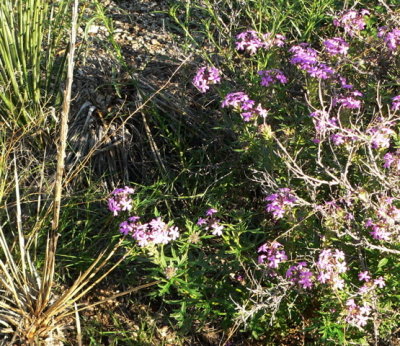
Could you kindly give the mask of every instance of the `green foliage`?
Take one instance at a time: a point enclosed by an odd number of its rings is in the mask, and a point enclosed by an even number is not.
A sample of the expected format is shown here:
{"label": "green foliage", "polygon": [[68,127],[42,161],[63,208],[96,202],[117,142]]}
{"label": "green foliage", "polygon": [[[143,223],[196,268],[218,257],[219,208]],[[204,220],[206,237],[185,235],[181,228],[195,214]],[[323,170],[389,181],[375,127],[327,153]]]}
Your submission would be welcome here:
{"label": "green foliage", "polygon": [[34,0],[5,0],[0,3],[0,85],[1,89],[0,98],[0,116],[2,121],[9,126],[13,124],[25,125],[30,122],[39,122],[44,105],[53,105],[60,101],[60,87],[64,74],[64,68],[67,49],[67,45],[64,40],[66,26],[69,21],[68,11],[70,0],[56,1]]}
{"label": "green foliage", "polygon": [[[127,306],[144,303],[154,308],[143,316],[135,310],[133,314],[140,316],[135,333],[131,334],[118,309],[110,310],[107,331],[100,320],[82,318],[84,339],[87,344],[162,344],[156,324],[148,321],[150,315],[162,315],[158,319],[180,333],[182,344],[188,335],[196,334],[191,341],[210,330],[216,331],[218,342],[258,340],[266,344],[366,344],[374,341],[387,342],[398,328],[399,278],[398,243],[384,253],[364,241],[369,239],[364,224],[366,217],[371,217],[384,183],[364,173],[369,153],[365,146],[332,148],[331,142],[319,145],[311,141],[315,132],[309,112],[328,100],[334,88],[329,82],[315,80],[287,63],[291,56],[286,49],[273,49],[252,55],[237,51],[234,46],[235,35],[247,29],[285,34],[288,43],[308,42],[320,50],[323,38],[338,35],[339,30],[331,25],[333,12],[344,9],[344,2],[331,0],[296,1],[280,0],[206,0],[201,1],[171,1],[169,14],[175,22],[174,32],[185,37],[185,49],[198,53],[196,57],[223,70],[223,82],[204,96],[188,90],[193,98],[193,112],[166,110],[165,104],[171,101],[166,93],[160,107],[155,99],[141,110],[142,114],[128,123],[139,135],[137,147],[151,154],[139,156],[143,168],[133,182],[123,181],[135,188],[130,215],[139,215],[145,222],[159,216],[180,228],[180,237],[170,244],[140,247],[128,236],[116,250],[116,255],[129,254],[116,270],[116,274],[102,287],[132,287],[143,281],[158,280],[148,296],[126,301]],[[57,104],[59,84],[63,76],[64,25],[69,1],[49,2],[17,0],[0,3],[0,16],[5,17],[0,26],[0,84],[5,92],[1,94],[0,113],[5,123],[23,125],[33,121],[44,104]],[[107,189],[88,167],[83,185],[72,186],[65,197],[61,215],[62,235],[57,255],[57,278],[68,285],[96,260],[100,249],[119,242],[118,226],[129,213],[113,217],[106,211]],[[385,6],[373,2],[376,14],[369,19],[366,31],[352,42],[350,51],[355,60],[335,61],[335,67],[365,93],[365,112],[354,120],[352,111],[342,111],[340,120],[346,128],[358,123],[365,130],[377,113],[376,93],[386,106],[398,89],[398,57],[382,56],[374,37],[386,13]],[[314,266],[320,249],[339,248],[345,252],[349,270],[342,276],[349,288],[341,292],[320,284],[309,290],[294,285],[284,276],[291,265],[303,260]],[[387,286],[379,289],[379,295],[365,295],[373,303],[374,313],[364,330],[346,323],[346,301],[361,285],[357,275],[367,269],[375,276],[384,276]],[[144,100],[152,94],[139,89],[139,81],[120,82],[116,71],[121,68],[131,72],[135,68],[125,63],[122,49],[114,39],[114,24],[99,0],[92,4],[92,18],[84,17],[86,28],[95,23],[104,26],[108,34],[108,42],[118,66],[112,71],[115,94],[120,98],[125,87],[135,88]],[[237,112],[219,108],[222,99],[228,92],[244,90],[269,110],[267,118],[244,123]],[[291,187],[300,201],[283,219],[275,220],[265,210],[265,197],[281,187]],[[289,257],[276,272],[256,263],[258,246],[274,240],[282,242]],[[260,87],[257,70],[283,68],[290,81],[284,86]],[[5,182],[11,150],[2,145],[0,159],[0,201],[7,200],[5,210],[14,204]],[[344,174],[353,186],[351,204],[323,215],[319,213],[325,202],[346,198],[348,185],[329,180]],[[41,236],[50,225],[45,209],[50,206],[50,197],[46,197],[45,206],[37,207],[35,249],[43,249],[46,243]],[[217,209],[218,223],[224,227],[222,235],[212,235],[212,228],[199,225],[197,221],[211,207]],[[32,201],[28,199],[22,203],[28,215],[32,214]],[[380,59],[392,59],[390,66],[373,65]],[[374,159],[380,166],[384,150],[376,151]],[[183,72],[191,79],[196,61]],[[44,255],[38,254],[35,260],[38,267],[44,264]],[[350,228],[348,211],[353,213],[356,227]],[[399,146],[399,134],[393,137],[393,149]],[[8,217],[10,235],[15,221]],[[369,46],[363,51],[363,39]],[[104,116],[112,123],[111,114]],[[97,295],[90,286],[89,294]]]}

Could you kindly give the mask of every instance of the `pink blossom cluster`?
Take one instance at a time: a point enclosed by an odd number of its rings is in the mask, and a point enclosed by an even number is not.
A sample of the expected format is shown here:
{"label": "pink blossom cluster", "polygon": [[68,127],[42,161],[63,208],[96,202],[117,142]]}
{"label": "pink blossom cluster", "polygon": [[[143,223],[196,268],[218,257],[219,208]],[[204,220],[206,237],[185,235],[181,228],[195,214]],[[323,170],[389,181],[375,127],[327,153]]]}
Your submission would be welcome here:
{"label": "pink blossom cluster", "polygon": [[230,106],[241,112],[241,115],[244,121],[247,122],[259,116],[266,117],[267,115],[267,110],[262,107],[260,103],[256,104],[255,100],[252,100],[243,92],[228,93],[222,103],[222,108]]}
{"label": "pink blossom cluster", "polygon": [[370,271],[363,271],[358,274],[358,277],[360,281],[364,281],[365,282],[363,286],[359,289],[359,294],[363,295],[373,290],[377,287],[382,288],[386,285],[385,282],[384,278],[381,276],[376,279],[372,280],[372,278],[369,272]]}
{"label": "pink blossom cluster", "polygon": [[285,262],[287,258],[286,254],[283,248],[283,245],[276,241],[272,241],[271,243],[266,243],[262,245],[258,248],[258,264],[265,264],[269,268],[273,269],[277,269],[280,263]]}
{"label": "pink blossom cluster", "polygon": [[305,262],[300,262],[296,265],[290,266],[286,273],[286,277],[287,279],[305,289],[311,289],[313,285],[313,281],[314,277],[312,272],[307,268],[307,263]]}
{"label": "pink blossom cluster", "polygon": [[353,129],[341,129],[341,131],[334,134],[332,134],[330,138],[333,144],[338,146],[341,145],[350,143],[359,140],[359,138]]}
{"label": "pink blossom cluster", "polygon": [[388,224],[382,220],[372,221],[372,219],[368,219],[365,223],[365,227],[371,229],[370,233],[373,238],[377,240],[381,240],[388,241],[391,239],[391,233],[388,227]]}
{"label": "pink blossom cluster", "polygon": [[318,52],[314,49],[310,47],[308,43],[300,43],[299,45],[291,47],[288,51],[294,54],[293,55],[290,61],[293,65],[298,65],[301,69],[305,70],[318,62]]}
{"label": "pink blossom cluster", "polygon": [[260,36],[256,31],[252,30],[248,30],[238,34],[236,37],[236,40],[235,45],[237,50],[243,50],[248,52],[252,55],[256,53],[258,49],[263,47],[263,42],[261,38],[258,36]]}
{"label": "pink blossom cluster", "polygon": [[400,173],[400,150],[395,151],[397,152],[390,153],[392,152],[388,152],[383,156],[384,162],[383,167],[388,169],[391,168],[397,173]]}
{"label": "pink blossom cluster", "polygon": [[396,133],[388,127],[382,126],[378,127],[377,125],[376,127],[372,127],[368,129],[367,129],[366,133],[370,136],[371,147],[375,149],[386,148],[390,147],[390,141],[391,137]]}
{"label": "pink blossom cluster", "polygon": [[345,321],[350,324],[359,328],[364,327],[368,323],[369,317],[372,311],[370,304],[365,301],[367,295],[376,295],[375,289],[379,288],[383,288],[385,285],[385,279],[381,276],[376,279],[372,280],[371,274],[367,271],[363,271],[358,274],[358,277],[360,281],[364,282],[363,286],[361,286],[356,294],[362,297],[362,304],[356,304],[354,298],[348,299],[346,303],[346,314]]}
{"label": "pink blossom cluster", "polygon": [[307,43],[302,43],[298,45],[291,47],[289,51],[294,54],[293,55],[290,61],[292,64],[297,66],[301,69],[305,71],[313,77],[321,79],[326,79],[334,77],[335,71],[330,67],[324,63],[318,62],[318,52],[314,49],[310,47]]}
{"label": "pink blossom cluster", "polygon": [[379,207],[377,210],[377,215],[382,219],[386,219],[389,224],[393,225],[398,222],[400,222],[400,209],[393,203],[396,201],[395,198],[391,197],[385,197],[380,199],[379,203]]}
{"label": "pink blossom cluster", "polygon": [[230,106],[234,108],[241,109],[242,105],[246,102],[250,100],[248,96],[248,95],[243,92],[236,92],[227,94],[222,103],[222,107],[228,107]]}
{"label": "pink blossom cluster", "polygon": [[280,188],[277,193],[272,194],[266,197],[264,201],[268,201],[266,208],[266,212],[267,211],[271,213],[275,219],[279,219],[283,217],[285,213],[291,209],[295,205],[297,198],[292,193],[290,188]]}
{"label": "pink blossom cluster", "polygon": [[335,26],[343,28],[345,32],[350,36],[354,36],[366,27],[365,17],[371,13],[367,10],[363,9],[358,11],[356,10],[350,10],[342,13],[338,18],[334,19],[333,23]]}
{"label": "pink blossom cluster", "polygon": [[363,302],[363,305],[358,305],[356,304],[354,299],[349,299],[346,303],[347,317],[346,315],[345,321],[350,324],[359,328],[361,328],[365,326],[370,318],[370,313],[371,315],[372,310],[371,306],[366,302]]}
{"label": "pink blossom cluster", "polygon": [[197,222],[197,225],[202,226],[207,230],[211,230],[212,234],[216,236],[221,236],[224,228],[224,226],[220,224],[220,220],[217,219],[213,216],[218,212],[215,208],[211,208],[206,211],[205,216],[207,217],[203,218],[199,218]]}
{"label": "pink blossom cluster", "polygon": [[253,30],[249,30],[238,34],[236,37],[235,45],[237,50],[241,51],[245,51],[252,55],[256,54],[259,48],[269,49],[274,46],[280,47],[284,45],[285,36],[278,34],[274,35],[270,33],[265,33],[267,34],[262,35]]}
{"label": "pink blossom cluster", "polygon": [[118,188],[114,190],[111,194],[111,196],[108,200],[108,209],[112,212],[114,216],[117,216],[119,212],[124,211],[130,211],[132,208],[132,200],[129,196],[134,193],[134,189],[130,187],[126,186],[123,188]]}
{"label": "pink blossom cluster", "polygon": [[365,223],[365,227],[371,229],[370,233],[373,238],[377,240],[390,241],[393,235],[393,231],[396,227],[396,223],[400,222],[400,209],[396,207],[393,203],[396,199],[389,197],[385,197],[380,199],[379,203],[379,207],[377,211],[377,220],[367,219]]}
{"label": "pink blossom cluster", "polygon": [[163,221],[160,217],[153,219],[149,222],[143,224],[139,222],[140,218],[136,216],[133,216],[128,219],[120,224],[120,232],[125,235],[130,235],[137,241],[139,246],[143,247],[154,244],[168,244],[170,241],[175,240],[179,237],[179,232],[178,228],[174,226],[170,226]]}
{"label": "pink blossom cluster", "polygon": [[319,282],[324,283],[329,283],[333,288],[338,289],[344,289],[344,280],[340,276],[340,274],[346,272],[347,268],[344,253],[336,248],[335,250],[329,249],[325,249],[320,253],[317,265],[319,272],[319,274],[317,278]]}
{"label": "pink blossom cluster", "polygon": [[397,111],[400,110],[400,95],[398,95],[392,98],[392,104],[391,108],[393,111]]}
{"label": "pink blossom cluster", "polygon": [[328,39],[323,42],[325,50],[328,54],[333,55],[346,55],[348,52],[349,48],[349,44],[343,39],[339,37],[333,37],[335,38]]}
{"label": "pink blossom cluster", "polygon": [[272,69],[268,70],[264,70],[258,71],[258,75],[262,76],[261,77],[261,85],[267,87],[269,86],[277,83],[286,84],[288,80],[281,70],[277,69]]}
{"label": "pink blossom cluster", "polygon": [[221,79],[220,75],[220,71],[216,68],[212,67],[208,66],[210,67],[201,67],[197,72],[194,78],[193,79],[193,84],[200,92],[205,93],[210,87],[210,85],[220,83]]}
{"label": "pink blossom cluster", "polygon": [[363,95],[360,91],[356,90],[352,91],[350,91],[345,94],[339,95],[338,97],[334,98],[333,102],[334,104],[338,104],[345,108],[350,109],[357,109],[361,108],[361,102],[362,102],[359,98],[363,96]]}
{"label": "pink blossom cluster", "polygon": [[389,30],[389,28],[385,26],[380,28],[378,33],[378,37],[381,37],[385,43],[389,51],[396,51],[397,49],[400,45],[400,28],[394,28],[393,30]]}

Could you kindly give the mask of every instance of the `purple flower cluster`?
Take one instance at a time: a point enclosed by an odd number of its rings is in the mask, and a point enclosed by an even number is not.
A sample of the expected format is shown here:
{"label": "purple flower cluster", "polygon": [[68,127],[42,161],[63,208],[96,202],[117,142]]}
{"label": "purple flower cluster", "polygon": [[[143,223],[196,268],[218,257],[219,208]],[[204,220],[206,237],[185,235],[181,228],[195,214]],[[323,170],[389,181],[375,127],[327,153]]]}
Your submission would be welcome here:
{"label": "purple flower cluster", "polygon": [[360,281],[364,281],[364,283],[358,290],[358,295],[364,296],[368,294],[375,293],[375,291],[377,287],[382,288],[386,286],[384,278],[381,276],[376,279],[373,280],[368,271],[363,271],[365,272],[361,272],[357,275]]}
{"label": "purple flower cluster", "polygon": [[383,39],[389,51],[395,51],[400,45],[400,28],[394,28],[394,29],[390,31],[387,27],[381,27],[378,33],[378,37],[384,38]]}
{"label": "purple flower cluster", "polygon": [[119,225],[120,227],[119,229],[120,233],[121,233],[126,236],[126,235],[130,234],[135,226],[137,226],[137,221],[141,218],[137,216],[131,216],[133,217],[129,217],[128,220],[124,221]]}
{"label": "purple flower cluster", "polygon": [[129,196],[134,193],[134,189],[130,187],[125,186],[124,188],[118,188],[114,190],[111,194],[111,196],[113,196],[108,199],[108,209],[112,212],[114,216],[117,216],[119,212],[124,211],[130,211],[132,208],[132,200]]}
{"label": "purple flower cluster", "polygon": [[334,145],[338,146],[341,145],[346,144],[357,141],[359,138],[355,133],[355,131],[351,129],[342,129],[341,132],[338,132],[334,134],[332,134],[330,138]]}
{"label": "purple flower cluster", "polygon": [[148,222],[143,224],[138,222],[140,218],[136,216],[133,216],[128,219],[120,224],[120,232],[125,235],[130,235],[137,241],[139,246],[143,247],[154,244],[168,244],[170,241],[175,240],[179,237],[179,232],[178,228],[174,226],[170,226],[161,220],[161,218],[159,217]]}
{"label": "purple flower cluster", "polygon": [[318,52],[314,49],[310,47],[307,43],[302,43],[298,45],[291,47],[289,51],[294,54],[293,55],[290,62],[305,71],[313,77],[321,79],[327,79],[331,78],[335,75],[335,71],[330,67],[324,63],[318,62]]}
{"label": "purple flower cluster", "polygon": [[393,235],[392,229],[396,229],[396,223],[400,222],[400,209],[393,204],[395,198],[385,197],[379,201],[379,206],[377,213],[378,219],[374,221],[371,219],[367,219],[365,223],[365,227],[371,229],[370,233],[373,238],[377,240],[390,241]]}
{"label": "purple flower cluster", "polygon": [[365,227],[370,229],[372,230],[370,233],[373,238],[377,240],[380,240],[389,241],[391,237],[391,233],[388,228],[388,226],[385,222],[381,220],[377,221],[373,221],[369,218],[365,223]]}
{"label": "purple flower cluster", "polygon": [[265,264],[269,268],[273,269],[277,269],[280,263],[286,261],[287,257],[282,245],[278,242],[274,241],[273,242],[264,244],[258,248],[258,264]]}
{"label": "purple flower cluster", "polygon": [[245,122],[249,122],[250,120],[259,116],[266,117],[267,115],[267,110],[262,107],[258,102],[258,104],[253,100],[252,100],[243,92],[228,93],[222,103],[222,108],[230,106],[241,112],[241,116]]}
{"label": "purple flower cluster", "polygon": [[249,30],[244,32],[240,33],[236,36],[237,41],[236,39],[235,45],[237,50],[241,50],[246,51],[253,55],[257,52],[258,49],[263,47],[263,42],[260,38],[258,33],[253,30]]}
{"label": "purple flower cluster", "polygon": [[315,65],[318,61],[318,52],[314,49],[310,47],[308,43],[300,43],[299,45],[291,47],[288,51],[294,54],[293,55],[290,61],[293,65],[298,65],[301,69],[305,70],[310,66]]}
{"label": "purple flower cluster", "polygon": [[378,216],[382,219],[385,219],[388,224],[393,225],[398,222],[400,222],[400,209],[396,207],[393,203],[395,199],[391,197],[385,197],[380,200],[379,206],[380,206],[377,211]]}
{"label": "purple flower cluster", "polygon": [[391,137],[395,134],[394,131],[387,127],[373,127],[368,129],[367,129],[366,133],[371,137],[370,142],[371,140],[371,147],[375,149],[386,148],[390,147],[390,141]]}
{"label": "purple flower cluster", "polygon": [[334,19],[333,24],[338,27],[342,27],[346,33],[350,36],[354,36],[366,27],[365,16],[367,16],[371,13],[367,10],[363,9],[358,11],[354,10],[350,10],[345,12],[341,14],[338,18]]}
{"label": "purple flower cluster", "polygon": [[242,51],[246,51],[253,56],[259,50],[257,49],[263,48],[268,49],[274,46],[280,47],[284,45],[285,36],[278,34],[274,35],[269,33],[262,35],[253,30],[249,30],[241,33],[236,36],[236,40],[235,45],[237,50]]}
{"label": "purple flower cluster", "polygon": [[349,47],[349,44],[343,39],[339,37],[333,37],[335,38],[328,39],[323,42],[325,49],[326,52],[331,55],[346,55],[348,51]]}
{"label": "purple flower cluster", "polygon": [[228,107],[230,106],[234,108],[241,109],[243,103],[244,103],[250,100],[248,96],[248,95],[243,92],[236,92],[227,94],[222,103],[222,107]]}
{"label": "purple flower cluster", "polygon": [[364,327],[368,322],[372,310],[370,305],[368,303],[364,302],[361,306],[356,304],[354,300],[355,299],[349,299],[346,303],[347,311],[347,315],[345,319],[346,322],[350,324],[359,328]]}
{"label": "purple flower cluster", "polygon": [[327,65],[323,63],[319,63],[317,64],[312,66],[306,70],[310,75],[312,77],[325,80],[334,77],[335,72],[332,68]]}
{"label": "purple flower cluster", "polygon": [[211,208],[206,211],[205,216],[206,214],[206,218],[199,218],[197,222],[197,225],[202,226],[207,230],[211,230],[213,235],[217,236],[221,236],[224,228],[224,226],[219,223],[220,221],[213,216],[218,212],[215,208]]}
{"label": "purple flower cluster", "polygon": [[400,110],[400,95],[393,97],[392,100],[392,104],[391,108],[393,111],[397,111]]}
{"label": "purple flower cluster", "polygon": [[214,84],[220,83],[221,79],[220,75],[220,71],[216,68],[212,67],[201,67],[197,72],[194,78],[193,79],[193,84],[200,92],[205,93],[210,88],[209,85]]}
{"label": "purple flower cluster", "polygon": [[383,158],[384,160],[383,168],[392,168],[395,172],[400,173],[400,150],[395,151],[397,152],[391,153],[389,152],[385,154]]}
{"label": "purple flower cluster", "polygon": [[362,101],[358,98],[363,96],[363,94],[359,91],[356,90],[348,92],[344,95],[340,95],[336,98],[333,100],[334,104],[338,104],[342,106],[343,108],[352,109],[360,109],[361,107]]}
{"label": "purple flower cluster", "polygon": [[340,278],[339,274],[346,272],[347,269],[344,254],[343,252],[337,249],[334,250],[330,249],[325,249],[320,253],[317,265],[319,272],[319,274],[317,278],[319,282],[323,283],[327,283],[332,284],[333,288],[340,289],[344,289],[344,279]]}
{"label": "purple flower cluster", "polygon": [[267,87],[273,84],[279,83],[284,84],[286,84],[288,80],[281,70],[277,69],[273,69],[269,70],[264,70],[258,71],[258,73],[261,77],[261,85]]}
{"label": "purple flower cluster", "polygon": [[290,266],[286,273],[286,277],[287,279],[305,289],[311,289],[313,285],[313,274],[307,267],[307,263],[305,262],[300,262],[296,265]]}
{"label": "purple flower cluster", "polygon": [[277,193],[272,194],[266,197],[264,201],[268,201],[266,208],[266,212],[267,211],[271,213],[275,219],[281,219],[288,210],[293,207],[297,200],[297,198],[291,192],[291,188],[280,188]]}

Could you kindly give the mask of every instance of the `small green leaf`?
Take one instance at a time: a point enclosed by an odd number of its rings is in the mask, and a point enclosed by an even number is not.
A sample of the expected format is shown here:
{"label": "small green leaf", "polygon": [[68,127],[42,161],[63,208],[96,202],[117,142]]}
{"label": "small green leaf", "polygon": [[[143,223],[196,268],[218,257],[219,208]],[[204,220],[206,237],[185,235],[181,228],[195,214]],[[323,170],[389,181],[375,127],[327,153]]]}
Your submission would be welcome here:
{"label": "small green leaf", "polygon": [[384,258],[380,260],[378,264],[378,267],[379,269],[385,266],[388,262],[388,258]]}

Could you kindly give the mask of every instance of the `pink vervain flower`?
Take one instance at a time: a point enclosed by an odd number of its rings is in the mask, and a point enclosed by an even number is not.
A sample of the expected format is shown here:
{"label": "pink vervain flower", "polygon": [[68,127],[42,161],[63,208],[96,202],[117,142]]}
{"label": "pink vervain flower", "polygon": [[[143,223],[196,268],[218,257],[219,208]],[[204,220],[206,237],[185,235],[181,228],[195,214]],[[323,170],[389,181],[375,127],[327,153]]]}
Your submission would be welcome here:
{"label": "pink vervain flower", "polygon": [[122,211],[130,211],[132,208],[132,200],[129,196],[134,193],[134,189],[130,187],[126,186],[123,188],[118,188],[114,190],[111,194],[111,196],[108,200],[108,209],[112,212],[114,216],[116,216]]}
{"label": "pink vervain flower", "polygon": [[244,92],[237,92],[233,93],[228,93],[222,103],[222,108],[226,107],[231,106],[235,109],[241,112],[241,116],[246,123],[258,116],[267,117],[267,110],[262,107],[261,104],[256,104],[255,100],[251,100]]}
{"label": "pink vervain flower", "polygon": [[333,37],[335,38],[325,40],[323,43],[325,48],[326,52],[331,55],[346,55],[348,51],[349,47],[349,44],[343,39],[339,37]]}
{"label": "pink vervain flower", "polygon": [[397,111],[400,110],[400,95],[393,97],[392,100],[392,104],[391,108],[393,111]]}
{"label": "pink vervain flower", "polygon": [[193,84],[197,89],[203,93],[204,93],[208,90],[209,90],[211,84],[215,84],[220,83],[221,79],[219,70],[213,67],[201,67],[197,72],[194,78],[193,79]]}
{"label": "pink vervain flower", "polygon": [[263,264],[272,269],[277,269],[279,264],[287,260],[287,257],[282,245],[278,242],[274,241],[273,242],[264,244],[259,247],[257,252],[259,253],[258,260],[258,264]]}
{"label": "pink vervain flower", "polygon": [[363,9],[358,11],[356,10],[351,10],[341,13],[340,16],[333,20],[333,24],[338,27],[342,27],[346,33],[350,36],[354,36],[366,27],[365,17],[371,13],[367,10]]}
{"label": "pink vervain flower", "polygon": [[211,230],[211,233],[216,236],[222,236],[223,232],[224,226],[220,224],[220,221],[216,218],[213,216],[218,212],[217,210],[213,208],[209,208],[205,213],[206,217],[204,218],[199,218],[197,222],[197,225],[204,227],[205,230]]}
{"label": "pink vervain flower", "polygon": [[261,82],[260,84],[267,87],[273,84],[279,83],[284,84],[286,84],[288,80],[281,70],[277,69],[273,69],[269,70],[264,70],[258,71],[258,75],[262,76],[261,77]]}
{"label": "pink vervain flower", "polygon": [[359,280],[362,281],[366,281],[366,282],[370,281],[371,277],[372,276],[370,276],[368,271],[363,271],[365,272],[360,272],[358,275]]}
{"label": "pink vervain flower", "polygon": [[148,222],[143,224],[139,222],[140,217],[134,216],[125,221],[120,224],[120,232],[125,235],[130,235],[137,241],[139,246],[144,247],[149,245],[164,244],[168,244],[170,241],[175,240],[179,237],[179,231],[177,227],[168,225],[159,217]]}
{"label": "pink vervain flower", "polygon": [[286,273],[286,278],[287,278],[292,282],[296,284],[305,289],[311,289],[313,285],[313,281],[314,277],[312,272],[307,268],[307,263],[305,262],[300,262],[296,265],[290,266]]}
{"label": "pink vervain flower", "polygon": [[280,188],[277,193],[271,194],[264,199],[269,203],[267,203],[266,210],[271,213],[275,219],[279,219],[283,217],[285,213],[291,209],[295,205],[297,198],[292,193],[290,188]]}

